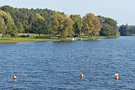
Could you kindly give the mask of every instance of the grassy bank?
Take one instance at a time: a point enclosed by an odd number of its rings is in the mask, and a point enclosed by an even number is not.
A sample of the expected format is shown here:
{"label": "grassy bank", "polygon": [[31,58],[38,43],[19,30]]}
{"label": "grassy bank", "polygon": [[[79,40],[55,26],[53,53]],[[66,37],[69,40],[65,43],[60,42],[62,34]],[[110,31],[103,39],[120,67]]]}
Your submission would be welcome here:
{"label": "grassy bank", "polygon": [[[73,38],[70,37],[66,38],[61,38],[63,39],[55,37],[47,38],[42,38],[44,39],[40,38],[29,38],[31,37],[27,38],[22,38],[16,37],[18,38],[0,38],[0,43],[11,43],[24,42],[39,42],[52,41],[72,41]],[[91,38],[88,38],[88,36],[83,36],[79,38],[77,37],[73,39],[76,40],[95,40],[105,38],[116,38],[116,36],[108,36],[110,37],[104,36],[95,36]]]}
{"label": "grassy bank", "polygon": [[29,38],[0,38],[0,43],[11,43],[24,42],[35,42],[48,41],[57,41],[59,39],[55,38],[47,39],[43,39]]}

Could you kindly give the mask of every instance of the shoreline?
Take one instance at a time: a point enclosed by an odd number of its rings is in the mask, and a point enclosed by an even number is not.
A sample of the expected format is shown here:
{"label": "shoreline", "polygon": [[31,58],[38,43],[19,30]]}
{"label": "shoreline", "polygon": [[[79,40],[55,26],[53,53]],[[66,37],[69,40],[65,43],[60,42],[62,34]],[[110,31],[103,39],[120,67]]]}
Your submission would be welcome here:
{"label": "shoreline", "polygon": [[83,38],[77,38],[79,37],[72,39],[74,38],[49,38],[51,39],[44,38],[46,39],[38,38],[0,38],[0,44],[5,44],[8,43],[6,44],[10,43],[8,44],[13,43],[26,42],[45,42],[49,41],[60,42],[73,41],[93,41],[97,40],[104,39],[119,38],[116,36],[108,36],[110,37],[106,36],[96,36],[92,38],[81,37]]}

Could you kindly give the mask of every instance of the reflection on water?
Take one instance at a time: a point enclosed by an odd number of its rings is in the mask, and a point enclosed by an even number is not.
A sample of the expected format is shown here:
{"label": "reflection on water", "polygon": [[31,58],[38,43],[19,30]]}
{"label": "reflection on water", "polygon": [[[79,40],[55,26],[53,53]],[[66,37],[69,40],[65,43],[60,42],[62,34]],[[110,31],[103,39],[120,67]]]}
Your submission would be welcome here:
{"label": "reflection on water", "polygon": [[[0,75],[1,79],[0,86],[0,90],[128,90],[135,89],[134,80],[135,82],[135,73],[134,75],[135,69],[135,59],[134,61],[135,55],[134,53],[135,49],[135,38],[133,37],[119,37],[121,38],[109,39],[103,39],[95,41],[82,41],[64,42],[60,42],[56,43],[52,42],[45,42],[27,43],[5,44],[0,44]],[[115,79],[115,73],[119,73],[119,79],[117,82]],[[80,79],[80,75],[81,71],[84,75],[84,79]],[[13,75],[17,75],[17,79],[15,82],[13,79]]]}

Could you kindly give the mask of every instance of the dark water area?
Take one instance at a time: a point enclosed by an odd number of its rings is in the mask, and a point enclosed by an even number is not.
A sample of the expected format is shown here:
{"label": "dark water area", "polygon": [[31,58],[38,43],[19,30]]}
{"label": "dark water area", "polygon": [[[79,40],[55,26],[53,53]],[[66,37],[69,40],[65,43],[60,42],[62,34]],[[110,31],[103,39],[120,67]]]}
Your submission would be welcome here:
{"label": "dark water area", "polygon": [[[98,41],[84,41],[62,42],[39,42],[27,43],[5,44],[0,44],[0,78],[1,76],[0,83],[0,90],[135,90],[135,37],[131,36],[132,37],[123,37],[111,39],[102,39]],[[114,77],[115,72],[119,74],[119,79],[117,82]],[[80,72],[84,73],[84,79],[80,79]],[[15,82],[13,79],[13,75],[17,75],[17,79]]]}

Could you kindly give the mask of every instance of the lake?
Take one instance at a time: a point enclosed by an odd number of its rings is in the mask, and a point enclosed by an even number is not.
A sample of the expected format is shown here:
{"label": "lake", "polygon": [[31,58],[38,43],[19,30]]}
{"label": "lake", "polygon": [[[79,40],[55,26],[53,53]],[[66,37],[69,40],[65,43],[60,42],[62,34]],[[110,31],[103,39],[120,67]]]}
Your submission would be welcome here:
{"label": "lake", "polygon": [[[84,41],[62,42],[39,42],[25,43],[5,44],[0,44],[0,78],[1,76],[0,85],[0,90],[134,90],[135,88],[135,37],[131,36],[123,37],[109,39],[103,39],[96,41]],[[119,73],[119,79],[117,82],[115,79],[115,73]],[[84,79],[80,79],[80,75],[81,71],[84,75]],[[13,75],[17,75],[17,79],[15,82],[13,79]]]}

